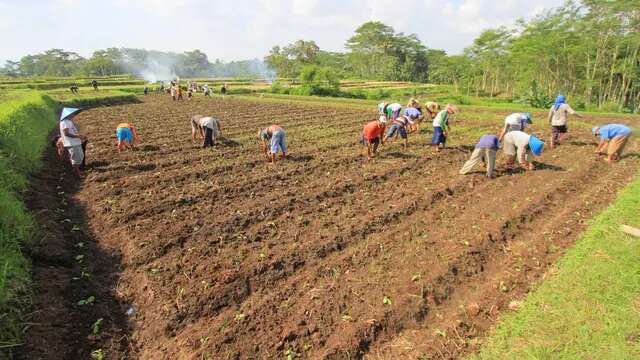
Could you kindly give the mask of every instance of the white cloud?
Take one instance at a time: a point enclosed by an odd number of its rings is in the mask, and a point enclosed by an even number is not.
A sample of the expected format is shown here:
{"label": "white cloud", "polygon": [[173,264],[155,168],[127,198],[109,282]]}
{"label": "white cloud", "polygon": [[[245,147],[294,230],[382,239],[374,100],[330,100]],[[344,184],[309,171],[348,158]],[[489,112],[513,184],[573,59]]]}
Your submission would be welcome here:
{"label": "white cloud", "polygon": [[[226,60],[263,57],[273,45],[284,45],[298,39],[315,40],[321,48],[333,51],[343,50],[345,42],[359,25],[370,20],[380,20],[403,33],[416,33],[427,46],[457,53],[470,44],[480,31],[486,28],[514,24],[518,17],[531,17],[542,9],[560,5],[564,0],[504,0],[500,2],[488,0],[251,0],[238,1],[218,0],[112,0],[92,1],[70,0],[26,0],[16,1],[0,0],[0,52],[5,57],[16,59],[26,54],[45,50],[55,46],[78,52],[88,57],[97,48],[121,46],[174,51],[184,51],[198,48],[207,53],[211,59],[220,58]],[[7,29],[18,29],[6,40]]]}

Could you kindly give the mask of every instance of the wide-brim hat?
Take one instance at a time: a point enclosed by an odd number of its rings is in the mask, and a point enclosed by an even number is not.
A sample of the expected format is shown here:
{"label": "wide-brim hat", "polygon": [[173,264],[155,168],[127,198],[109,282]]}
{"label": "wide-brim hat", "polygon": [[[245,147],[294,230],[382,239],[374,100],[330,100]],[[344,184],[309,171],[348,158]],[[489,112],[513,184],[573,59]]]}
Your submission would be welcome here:
{"label": "wide-brim hat", "polygon": [[62,121],[71,116],[74,115],[78,114],[83,109],[73,108],[69,108],[65,107],[64,109],[63,107],[59,120]]}
{"label": "wide-brim hat", "polygon": [[529,141],[529,147],[534,155],[539,156],[542,154],[543,148],[545,144],[545,143],[533,135],[531,135]]}

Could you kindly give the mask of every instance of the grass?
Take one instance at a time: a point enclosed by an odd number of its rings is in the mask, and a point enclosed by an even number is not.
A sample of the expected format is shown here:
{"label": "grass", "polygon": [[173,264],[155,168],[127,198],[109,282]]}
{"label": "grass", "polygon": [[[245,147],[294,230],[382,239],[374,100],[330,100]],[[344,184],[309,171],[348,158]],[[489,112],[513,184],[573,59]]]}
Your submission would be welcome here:
{"label": "grass", "polygon": [[54,103],[48,98],[38,92],[12,92],[0,105],[0,315],[0,355],[19,343],[23,326],[21,319],[23,312],[29,305],[30,268],[28,260],[22,254],[22,246],[29,241],[33,233],[33,222],[19,196],[27,187],[27,174],[38,169],[42,151],[46,144],[46,135],[55,123]]}
{"label": "grass", "polygon": [[[0,358],[10,357],[13,348],[20,344],[24,326],[24,315],[30,306],[30,263],[21,250],[32,238],[35,230],[33,220],[22,201],[20,194],[28,188],[27,175],[38,170],[41,164],[41,157],[46,144],[47,135],[56,123],[56,110],[62,105],[83,107],[120,102],[137,101],[135,94],[107,91],[93,92],[74,96],[62,91],[47,94],[29,90],[0,91]],[[88,305],[94,300],[86,299]]]}
{"label": "grass", "polygon": [[524,305],[518,312],[505,317],[479,353],[470,358],[476,360],[489,359],[640,359],[640,240],[620,232],[620,224],[640,227],[640,176],[618,195],[616,202],[595,219],[582,237],[551,272],[551,276],[537,289],[528,296]]}

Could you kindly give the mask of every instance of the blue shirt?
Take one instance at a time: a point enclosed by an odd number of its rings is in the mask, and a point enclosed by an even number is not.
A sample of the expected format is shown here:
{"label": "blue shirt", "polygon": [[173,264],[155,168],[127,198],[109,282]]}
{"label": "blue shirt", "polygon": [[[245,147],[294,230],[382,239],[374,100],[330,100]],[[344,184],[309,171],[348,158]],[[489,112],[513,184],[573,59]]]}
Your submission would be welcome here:
{"label": "blue shirt", "polygon": [[599,129],[600,135],[601,140],[609,140],[619,136],[626,136],[631,134],[632,130],[624,125],[616,124],[611,124],[604,126]]}
{"label": "blue shirt", "polygon": [[477,149],[490,149],[497,150],[498,148],[499,142],[498,137],[497,137],[493,135],[483,135],[475,147]]}

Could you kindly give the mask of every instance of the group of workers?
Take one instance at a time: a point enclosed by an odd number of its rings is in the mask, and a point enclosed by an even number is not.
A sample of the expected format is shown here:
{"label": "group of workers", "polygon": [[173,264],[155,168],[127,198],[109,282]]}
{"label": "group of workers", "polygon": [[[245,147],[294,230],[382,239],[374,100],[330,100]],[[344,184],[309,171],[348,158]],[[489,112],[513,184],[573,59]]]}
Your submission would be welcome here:
{"label": "group of workers", "polygon": [[[366,148],[366,155],[369,160],[375,157],[379,146],[399,136],[403,139],[403,146],[408,148],[408,135],[419,131],[419,125],[426,118],[432,121],[433,131],[431,144],[438,152],[445,147],[450,131],[450,123],[459,112],[458,107],[450,104],[441,109],[440,105],[434,102],[426,102],[424,109],[416,99],[411,99],[403,111],[403,107],[398,103],[382,103],[378,105],[379,118],[366,124],[360,136],[360,141]],[[516,160],[525,169],[534,170],[533,156],[540,156],[545,145],[543,141],[525,131],[533,122],[532,115],[528,113],[515,113],[507,116],[499,135],[487,134],[481,137],[469,159],[460,170],[460,174],[469,174],[477,164],[486,164],[486,176],[491,178],[495,176],[495,164],[498,149],[502,146],[508,168],[514,168]],[[60,117],[60,136],[55,143],[60,157],[68,156],[75,174],[81,178],[81,169],[84,163],[87,138],[79,133],[74,117],[82,110],[75,108],[63,108]],[[600,127],[594,127],[591,133],[601,139],[595,153],[606,155],[606,159],[610,164],[618,160],[632,132],[630,128],[620,124],[611,124]],[[271,125],[257,131],[262,153],[271,164],[275,164],[277,154],[281,153],[280,158],[285,159],[287,152],[286,135],[284,129],[277,125]],[[567,137],[567,120],[569,115],[581,116],[565,103],[565,96],[559,96],[549,112],[548,120],[551,126],[551,148],[560,145]],[[202,137],[202,148],[213,147],[222,133],[220,120],[211,116],[195,115],[190,118],[192,142],[198,137]],[[117,151],[132,150],[139,141],[137,130],[132,123],[120,123],[116,128]]]}
{"label": "group of workers", "polygon": [[[415,99],[410,99],[403,113],[401,103],[382,103],[378,104],[379,118],[366,124],[360,136],[360,142],[366,146],[366,155],[369,160],[376,155],[379,146],[391,139],[400,136],[403,140],[404,147],[408,147],[408,135],[418,131],[420,122],[425,119],[433,120],[433,128],[431,144],[438,151],[444,148],[449,136],[450,122],[460,110],[454,105],[446,105],[441,111],[441,106],[434,102],[425,103],[425,112]],[[483,135],[475,146],[470,158],[463,166],[459,173],[464,175],[470,173],[475,166],[481,163],[486,164],[486,176],[491,178],[495,177],[495,167],[498,148],[502,147],[506,160],[506,168],[514,168],[516,160],[523,169],[534,170],[533,156],[541,156],[545,143],[534,135],[526,133],[525,129],[533,123],[532,115],[528,113],[515,113],[506,117],[504,126],[498,136],[490,134]],[[593,127],[592,134],[601,138],[596,151],[597,155],[607,155],[606,159],[610,164],[618,160],[632,132],[630,128],[620,124],[611,124],[601,127]],[[569,115],[581,116],[567,104],[565,96],[559,95],[548,113],[548,121],[551,127],[550,148],[554,148],[566,140],[568,133],[567,123]]]}

